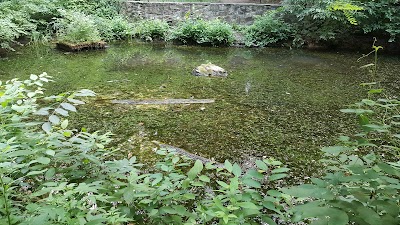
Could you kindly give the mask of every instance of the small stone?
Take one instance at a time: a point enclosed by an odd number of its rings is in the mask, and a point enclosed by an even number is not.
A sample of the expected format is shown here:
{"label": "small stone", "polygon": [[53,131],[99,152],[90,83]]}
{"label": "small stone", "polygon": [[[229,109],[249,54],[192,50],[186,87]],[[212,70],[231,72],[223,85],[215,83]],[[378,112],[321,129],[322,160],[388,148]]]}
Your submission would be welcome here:
{"label": "small stone", "polygon": [[227,77],[228,75],[227,71],[224,69],[220,67],[210,63],[206,64],[202,64],[194,69],[193,68],[192,74],[196,76],[200,76],[215,77]]}

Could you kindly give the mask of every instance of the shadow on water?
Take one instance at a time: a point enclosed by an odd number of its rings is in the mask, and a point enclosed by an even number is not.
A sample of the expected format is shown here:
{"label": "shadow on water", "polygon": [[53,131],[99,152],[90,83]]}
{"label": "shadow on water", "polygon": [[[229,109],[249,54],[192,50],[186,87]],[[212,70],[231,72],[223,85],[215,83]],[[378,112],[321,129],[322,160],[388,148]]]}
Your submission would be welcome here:
{"label": "shadow on water", "polygon": [[[7,59],[0,60],[0,71],[1,81],[15,77],[26,78],[32,73],[40,73],[44,71],[53,76],[56,83],[48,85],[48,92],[55,93],[83,88],[92,89],[98,93],[97,99],[82,107],[79,113],[74,116],[76,128],[87,127],[93,130],[108,130],[116,134],[116,144],[126,143],[128,139],[157,141],[179,147],[196,154],[222,162],[226,159],[239,162],[251,157],[273,157],[286,163],[293,169],[294,181],[302,179],[317,171],[318,165],[316,161],[320,158],[320,147],[334,144],[338,135],[351,134],[354,128],[354,118],[340,113],[339,109],[360,99],[366,93],[358,84],[369,81],[368,72],[358,69],[360,65],[356,61],[358,54],[313,52],[301,50],[268,49],[219,48],[153,45],[121,43],[113,45],[105,51],[65,54],[46,46],[27,47],[9,55]],[[150,106],[130,106],[107,104],[108,99],[163,99],[176,98],[215,99],[215,103],[209,104]],[[384,84],[394,90],[398,90],[396,75],[400,72],[399,57],[381,57],[380,72]],[[227,69],[229,76],[225,79],[195,77],[191,75],[192,69],[201,64],[211,62]],[[143,145],[135,140],[132,145],[124,145],[137,152]]]}

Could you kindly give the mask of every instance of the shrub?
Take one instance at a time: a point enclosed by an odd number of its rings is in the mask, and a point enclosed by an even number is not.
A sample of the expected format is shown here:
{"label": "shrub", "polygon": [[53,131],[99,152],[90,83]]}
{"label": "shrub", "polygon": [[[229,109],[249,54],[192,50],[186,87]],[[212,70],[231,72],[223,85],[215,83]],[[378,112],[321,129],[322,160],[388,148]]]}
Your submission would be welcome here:
{"label": "shrub", "polygon": [[115,18],[113,17],[118,16],[121,9],[122,4],[122,0],[57,0],[57,4],[63,9],[73,11],[78,11],[88,15],[91,15],[109,19]]}
{"label": "shrub", "polygon": [[361,1],[357,3],[365,9],[362,12],[356,19],[360,21],[360,25],[364,33],[371,33],[375,34],[380,33],[389,36],[389,42],[395,41],[399,37],[400,33],[400,17],[399,2],[391,0],[383,0],[379,1]]}
{"label": "shrub", "polygon": [[88,42],[97,42],[102,39],[96,25],[95,20],[92,16],[89,16],[79,12],[69,11],[63,11],[62,14],[63,17],[58,19],[55,23],[55,26],[57,30],[57,35],[59,40],[65,42],[73,43]]}
{"label": "shrub", "polygon": [[157,20],[147,20],[141,21],[136,23],[132,32],[131,31],[131,36],[142,39],[147,41],[151,41],[157,39],[161,40],[165,40],[170,27],[167,22],[159,20],[155,19]]}
{"label": "shrub", "polygon": [[246,46],[257,46],[261,47],[273,45],[281,44],[291,38],[293,32],[291,26],[283,21],[282,18],[277,17],[275,12],[270,12],[261,16],[257,16],[253,24],[249,26],[244,30],[245,38],[245,42]]}
{"label": "shrub", "polygon": [[316,0],[312,1],[306,0],[284,0],[281,15],[284,21],[292,25],[294,36],[293,45],[296,46],[332,41],[338,37],[344,37],[350,33],[350,29],[352,25],[348,23],[347,17],[341,12],[336,10],[331,10],[330,7],[336,0]]}
{"label": "shrub", "polygon": [[[76,107],[85,103],[78,98],[95,95],[92,91],[87,90],[65,93],[55,96],[43,97],[44,90],[41,86],[52,79],[44,73],[40,75],[31,75],[29,80],[21,81],[14,79],[5,83],[0,83],[0,119],[2,123],[0,130],[0,191],[2,195],[0,202],[0,223],[9,225],[16,224],[80,224],[85,223],[100,224],[104,222],[108,224],[119,224],[129,220],[117,212],[104,191],[108,184],[106,177],[112,173],[123,175],[127,169],[131,170],[132,160],[123,167],[116,166],[120,161],[105,162],[108,156],[113,151],[104,147],[110,141],[109,134],[89,133],[84,130],[68,129],[68,114],[76,111]],[[49,104],[43,107],[39,106],[38,102]]]}
{"label": "shrub", "polygon": [[232,26],[226,23],[216,19],[217,20],[206,21],[199,19],[196,20],[192,19],[187,19],[180,22],[177,26],[172,32],[170,39],[175,41],[179,41],[186,44],[203,44],[216,46],[227,45],[231,45],[234,40],[233,30]]}
{"label": "shrub", "polygon": [[96,26],[99,31],[101,36],[103,39],[108,41],[113,40],[121,40],[125,39],[129,37],[133,30],[134,25],[126,20],[123,16],[117,16],[111,19],[110,19],[98,17],[95,19],[96,23]]}

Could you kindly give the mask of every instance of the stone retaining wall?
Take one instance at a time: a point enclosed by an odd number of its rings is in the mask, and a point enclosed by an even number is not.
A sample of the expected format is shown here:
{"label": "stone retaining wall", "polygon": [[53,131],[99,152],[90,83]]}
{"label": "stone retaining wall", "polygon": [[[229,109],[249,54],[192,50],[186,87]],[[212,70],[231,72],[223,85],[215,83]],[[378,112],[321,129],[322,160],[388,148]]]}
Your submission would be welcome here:
{"label": "stone retaining wall", "polygon": [[263,15],[266,11],[275,9],[280,6],[277,4],[267,4],[235,3],[200,3],[178,2],[152,2],[126,1],[123,12],[131,18],[138,19],[158,19],[167,21],[171,23],[174,23],[185,18],[185,17],[189,12],[192,17],[199,17],[208,20],[218,18],[232,24],[251,24],[255,15]]}

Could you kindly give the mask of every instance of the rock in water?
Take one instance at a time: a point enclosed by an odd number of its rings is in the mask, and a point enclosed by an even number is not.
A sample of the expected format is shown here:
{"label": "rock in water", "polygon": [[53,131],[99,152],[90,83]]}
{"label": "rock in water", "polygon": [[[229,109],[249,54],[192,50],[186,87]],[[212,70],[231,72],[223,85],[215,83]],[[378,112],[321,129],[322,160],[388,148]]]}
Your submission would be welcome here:
{"label": "rock in water", "polygon": [[220,67],[210,63],[206,64],[202,64],[194,69],[192,72],[192,74],[196,76],[219,77],[227,77],[228,75],[227,71],[224,69]]}

